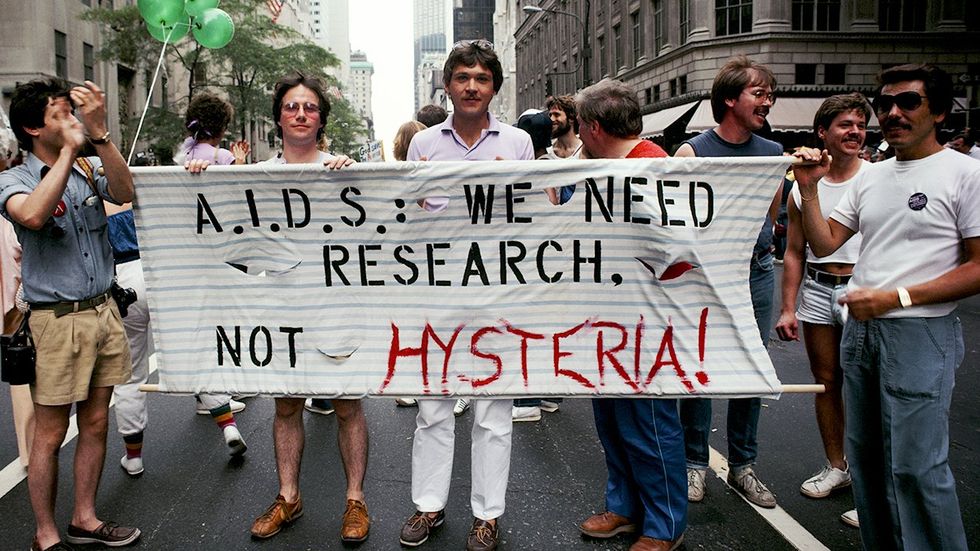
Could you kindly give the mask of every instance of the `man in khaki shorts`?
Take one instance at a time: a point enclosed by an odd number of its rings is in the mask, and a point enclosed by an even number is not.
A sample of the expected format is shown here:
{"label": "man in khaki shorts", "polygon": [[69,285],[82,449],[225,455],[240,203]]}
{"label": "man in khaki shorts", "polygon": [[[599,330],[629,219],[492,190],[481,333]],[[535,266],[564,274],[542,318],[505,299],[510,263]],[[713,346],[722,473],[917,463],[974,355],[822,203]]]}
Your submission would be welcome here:
{"label": "man in khaki shorts", "polygon": [[[29,494],[37,525],[32,550],[72,550],[71,544],[99,543],[114,547],[131,544],[139,538],[140,530],[101,520],[95,512],[95,499],[104,462],[109,402],[114,386],[130,379],[130,353],[120,315],[110,292],[113,275],[113,261],[108,239],[103,199],[117,204],[134,200],[133,180],[124,159],[113,145],[106,127],[105,94],[92,82],[70,89],[64,82],[52,79],[31,81],[14,89],[9,116],[21,148],[29,151],[23,164],[0,174],[0,213],[13,222],[22,247],[22,281],[25,299],[31,306],[30,325],[37,351],[36,381],[30,386],[35,407],[36,426],[28,473]],[[55,522],[55,503],[58,480],[58,452],[66,434],[73,402],[76,406],[79,435],[74,460],[74,507],[64,543]],[[76,159],[86,140],[93,145],[97,156]]]}

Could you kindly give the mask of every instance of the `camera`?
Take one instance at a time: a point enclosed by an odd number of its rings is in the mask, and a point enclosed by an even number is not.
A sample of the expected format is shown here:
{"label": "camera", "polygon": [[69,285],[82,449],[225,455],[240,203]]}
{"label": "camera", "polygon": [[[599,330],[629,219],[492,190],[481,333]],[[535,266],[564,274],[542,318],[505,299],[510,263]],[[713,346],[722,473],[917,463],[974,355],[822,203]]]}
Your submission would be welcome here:
{"label": "camera", "polygon": [[125,318],[128,314],[128,307],[137,300],[137,294],[134,289],[121,287],[116,281],[113,281],[110,291],[112,296],[116,303],[120,313],[121,317]]}

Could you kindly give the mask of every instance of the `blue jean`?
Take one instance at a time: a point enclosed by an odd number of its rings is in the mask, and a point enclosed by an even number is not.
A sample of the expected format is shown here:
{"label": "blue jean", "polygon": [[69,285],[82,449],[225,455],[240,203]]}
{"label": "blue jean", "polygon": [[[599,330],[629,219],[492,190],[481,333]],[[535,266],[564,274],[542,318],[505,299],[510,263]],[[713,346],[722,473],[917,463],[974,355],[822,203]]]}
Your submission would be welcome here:
{"label": "blue jean", "polygon": [[967,544],[954,481],[948,462],[949,433],[948,416],[956,369],[964,357],[961,323],[954,313],[942,317],[877,319],[863,322],[849,320],[844,327],[841,348],[841,360],[844,376],[845,418],[845,449],[849,462],[864,548],[918,550],[967,550]]}
{"label": "blue jean", "polygon": [[[750,465],[755,461],[758,452],[757,433],[761,404],[761,398],[728,399],[727,433],[729,466],[734,469]],[[680,400],[680,417],[684,430],[687,467],[703,469],[708,466],[709,454],[709,439],[712,415],[711,399],[696,398]],[[760,258],[752,258],[750,270],[750,289],[756,323],[764,346],[768,344],[768,337],[772,327],[773,298],[775,281],[773,267],[773,258],[771,254],[766,254]]]}
{"label": "blue jean", "polygon": [[686,529],[687,509],[686,475],[684,466],[683,437],[677,410],[676,400],[659,399],[606,398],[593,400],[593,410],[598,435],[604,450],[608,476],[606,491],[606,510],[628,518],[641,527],[642,535],[662,540],[672,541],[680,537]]}

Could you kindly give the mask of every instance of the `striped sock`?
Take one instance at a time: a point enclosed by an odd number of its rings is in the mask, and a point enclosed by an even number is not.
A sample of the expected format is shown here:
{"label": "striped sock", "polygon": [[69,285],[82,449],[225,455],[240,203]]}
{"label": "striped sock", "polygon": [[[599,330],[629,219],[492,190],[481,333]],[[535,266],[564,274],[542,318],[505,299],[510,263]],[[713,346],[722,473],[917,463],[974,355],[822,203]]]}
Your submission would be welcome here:
{"label": "striped sock", "polygon": [[123,438],[125,445],[127,458],[136,458],[141,457],[143,442],[143,432],[141,431],[131,435],[124,435]]}
{"label": "striped sock", "polygon": [[230,402],[218,407],[210,410],[210,414],[220,428],[223,429],[227,426],[236,426],[233,414],[231,410]]}

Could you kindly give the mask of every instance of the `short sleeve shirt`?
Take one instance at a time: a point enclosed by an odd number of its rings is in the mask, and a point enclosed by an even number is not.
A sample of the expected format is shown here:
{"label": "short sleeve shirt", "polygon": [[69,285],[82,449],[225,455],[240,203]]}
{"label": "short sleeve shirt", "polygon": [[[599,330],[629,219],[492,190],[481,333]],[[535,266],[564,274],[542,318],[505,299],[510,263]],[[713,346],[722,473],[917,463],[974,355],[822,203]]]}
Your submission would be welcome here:
{"label": "short sleeve shirt", "polygon": [[97,173],[102,163],[98,157],[88,157],[95,173],[95,185],[98,190],[98,196],[93,190],[84,171],[76,164],[73,168],[60,202],[44,226],[36,231],[22,226],[11,219],[6,207],[8,199],[14,195],[33,192],[49,169],[34,154],[28,154],[23,164],[0,174],[0,214],[12,221],[22,248],[22,266],[24,299],[29,302],[81,301],[107,292],[115,275],[112,253],[108,238],[108,225],[102,199],[114,201],[109,194],[107,178]]}

